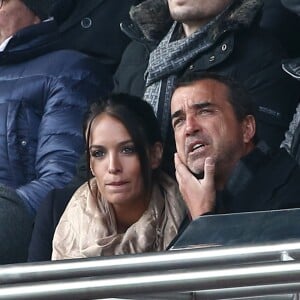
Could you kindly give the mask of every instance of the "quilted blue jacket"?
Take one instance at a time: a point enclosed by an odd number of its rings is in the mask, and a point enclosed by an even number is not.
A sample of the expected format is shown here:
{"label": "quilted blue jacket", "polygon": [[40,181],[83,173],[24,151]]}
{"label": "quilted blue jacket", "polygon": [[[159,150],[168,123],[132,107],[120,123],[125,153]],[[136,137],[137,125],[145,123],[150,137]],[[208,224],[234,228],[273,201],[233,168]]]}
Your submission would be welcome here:
{"label": "quilted blue jacket", "polygon": [[71,179],[75,171],[76,162],[84,150],[84,141],[82,131],[82,121],[90,101],[107,92],[110,87],[108,72],[93,59],[81,53],[71,50],[60,50],[56,42],[56,26],[53,20],[28,27],[18,32],[9,42],[5,50],[0,53],[0,183],[10,187],[16,191],[33,214],[41,202],[53,188],[63,188]]}

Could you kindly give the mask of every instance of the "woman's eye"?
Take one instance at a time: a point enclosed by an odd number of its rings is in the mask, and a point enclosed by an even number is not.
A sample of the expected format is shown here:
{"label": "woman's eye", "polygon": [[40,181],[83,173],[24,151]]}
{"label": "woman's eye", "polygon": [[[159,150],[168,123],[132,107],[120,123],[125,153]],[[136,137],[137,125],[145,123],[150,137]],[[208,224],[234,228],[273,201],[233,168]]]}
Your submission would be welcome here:
{"label": "woman's eye", "polygon": [[136,152],[135,147],[133,146],[124,146],[121,150],[122,153],[127,154],[131,154]]}
{"label": "woman's eye", "polygon": [[99,150],[95,150],[91,152],[91,156],[94,157],[103,157],[105,153],[104,152],[104,151]]}

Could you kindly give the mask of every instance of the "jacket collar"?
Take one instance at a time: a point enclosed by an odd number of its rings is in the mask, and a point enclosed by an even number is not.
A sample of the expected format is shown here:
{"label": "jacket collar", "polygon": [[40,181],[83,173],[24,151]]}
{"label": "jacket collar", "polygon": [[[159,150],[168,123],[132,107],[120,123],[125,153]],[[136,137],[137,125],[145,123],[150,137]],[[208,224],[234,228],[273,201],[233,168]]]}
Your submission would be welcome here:
{"label": "jacket collar", "polygon": [[8,64],[13,63],[18,63],[35,57],[54,50],[58,48],[58,36],[59,38],[58,28],[56,23],[52,18],[52,20],[29,26],[19,31],[11,38],[6,47],[4,51],[0,53],[0,65]]}
{"label": "jacket collar", "polygon": [[[130,13],[131,18],[134,23],[149,41],[159,41],[168,31],[173,22],[170,16],[168,6],[166,0],[146,0],[138,5],[131,8]],[[249,27],[258,16],[263,5],[262,0],[234,0],[232,4],[217,17],[214,26],[211,27],[209,33],[212,38],[215,38],[221,34],[224,30],[224,28],[230,29],[234,29],[242,27]]]}

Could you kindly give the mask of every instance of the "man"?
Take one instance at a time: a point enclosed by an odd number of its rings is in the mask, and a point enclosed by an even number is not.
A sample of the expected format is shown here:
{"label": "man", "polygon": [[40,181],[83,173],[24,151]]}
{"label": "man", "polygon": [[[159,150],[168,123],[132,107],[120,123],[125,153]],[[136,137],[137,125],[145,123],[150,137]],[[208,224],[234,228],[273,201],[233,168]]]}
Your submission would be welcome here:
{"label": "man", "polygon": [[181,192],[189,210],[191,219],[209,213],[231,213],[300,207],[299,191],[300,170],[297,164],[284,149],[273,151],[263,142],[257,140],[256,129],[255,112],[252,101],[248,94],[235,82],[219,75],[208,74],[200,75],[195,74],[192,76],[183,78],[177,86],[171,99],[171,110],[172,126],[174,130],[177,152],[175,156],[176,177],[178,181]]}
{"label": "man", "polygon": [[22,261],[26,260],[27,249],[32,227],[33,218],[40,204],[51,190],[64,187],[72,178],[75,172],[77,162],[84,149],[84,144],[81,121],[88,106],[88,101],[108,92],[110,85],[105,76],[106,72],[105,66],[99,64],[94,60],[78,52],[66,50],[58,50],[58,30],[55,22],[48,14],[52,1],[40,0],[0,0],[0,218],[1,222],[0,237],[1,242],[0,251],[0,263],[6,263]]}
{"label": "man", "polygon": [[248,91],[252,94],[253,100],[258,106],[258,120],[259,134],[272,147],[278,147],[287,129],[298,101],[299,86],[281,70],[281,60],[285,55],[280,44],[272,37],[259,28],[258,23],[263,1],[256,0],[147,0],[130,10],[130,14],[133,21],[130,28],[123,24],[123,30],[135,40],[127,47],[115,76],[115,91],[142,96],[153,105],[161,125],[163,135],[166,141],[166,162],[170,161],[173,151],[170,146],[173,139],[169,116],[171,95],[178,79],[185,74],[208,71],[229,76],[243,83]]}

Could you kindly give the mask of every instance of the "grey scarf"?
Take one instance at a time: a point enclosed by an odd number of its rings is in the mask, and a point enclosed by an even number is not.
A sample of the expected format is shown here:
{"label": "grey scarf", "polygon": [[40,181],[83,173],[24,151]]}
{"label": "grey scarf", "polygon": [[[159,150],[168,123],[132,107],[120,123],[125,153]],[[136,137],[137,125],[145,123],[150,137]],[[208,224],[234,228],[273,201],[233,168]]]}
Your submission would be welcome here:
{"label": "grey scarf", "polygon": [[[160,97],[163,99],[162,111],[160,120],[163,137],[165,140],[169,124],[170,108],[170,99],[179,73],[188,67],[191,62],[195,60],[198,55],[206,50],[215,43],[216,38],[208,37],[209,28],[219,19],[220,15],[212,21],[190,36],[180,39],[175,40],[174,38],[178,33],[180,25],[175,21],[168,33],[153,52],[150,55],[148,67],[145,74],[146,80],[146,88],[144,96],[144,99],[152,105],[156,114],[158,113],[158,108]],[[163,80],[166,80],[164,90],[162,90],[162,84]]]}

